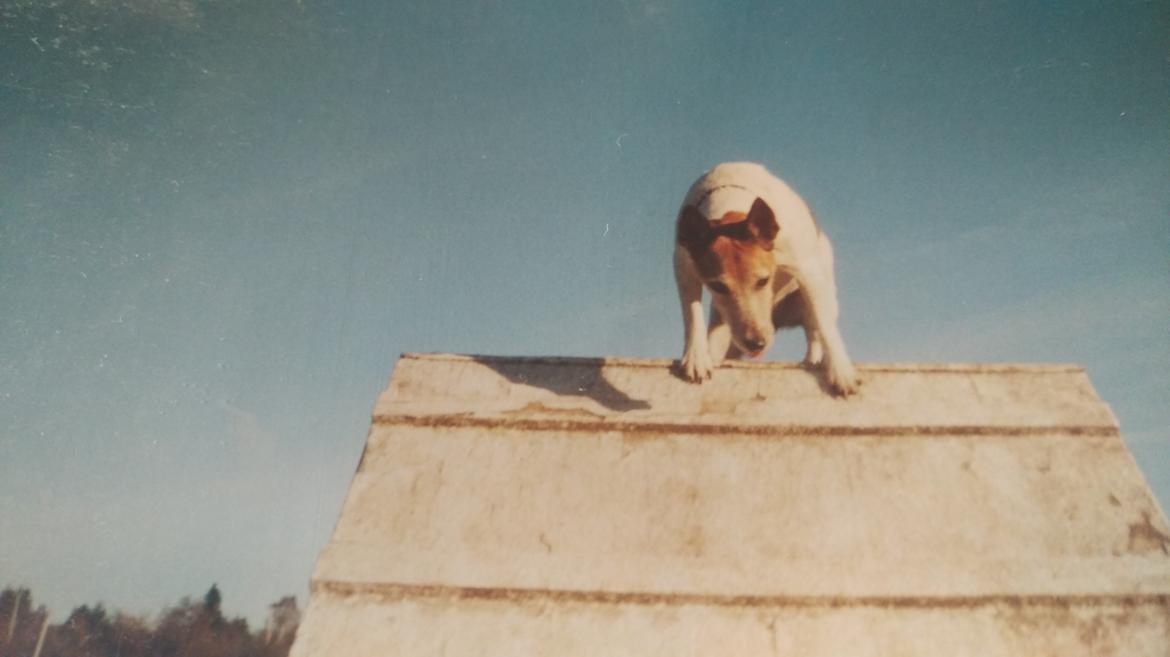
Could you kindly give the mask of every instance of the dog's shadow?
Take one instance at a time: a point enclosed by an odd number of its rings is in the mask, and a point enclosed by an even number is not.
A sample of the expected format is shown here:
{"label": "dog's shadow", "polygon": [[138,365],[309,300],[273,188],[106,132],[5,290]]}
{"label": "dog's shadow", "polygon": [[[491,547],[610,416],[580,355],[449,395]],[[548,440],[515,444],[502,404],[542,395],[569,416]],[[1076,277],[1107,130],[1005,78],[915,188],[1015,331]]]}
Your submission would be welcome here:
{"label": "dog's shadow", "polygon": [[620,412],[650,409],[651,405],[645,400],[633,398],[607,380],[603,371],[603,362],[586,360],[577,361],[563,360],[550,361],[532,360],[518,360],[475,357],[476,362],[491,369],[510,382],[545,389],[557,395],[586,397],[610,410]]}

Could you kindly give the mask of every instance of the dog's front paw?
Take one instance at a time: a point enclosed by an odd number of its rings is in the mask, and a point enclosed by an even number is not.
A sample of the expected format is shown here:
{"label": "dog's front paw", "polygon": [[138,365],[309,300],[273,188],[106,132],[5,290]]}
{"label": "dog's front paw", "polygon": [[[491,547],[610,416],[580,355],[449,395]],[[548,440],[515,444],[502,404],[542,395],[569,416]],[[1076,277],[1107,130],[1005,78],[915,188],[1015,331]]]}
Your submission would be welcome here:
{"label": "dog's front paw", "polygon": [[682,376],[690,382],[699,383],[711,378],[713,370],[712,360],[708,350],[705,346],[701,348],[695,347],[688,348],[684,354],[680,364]]}
{"label": "dog's front paw", "polygon": [[826,368],[826,374],[829,386],[835,395],[846,396],[856,393],[861,383],[860,377],[850,362],[843,365],[834,365]]}

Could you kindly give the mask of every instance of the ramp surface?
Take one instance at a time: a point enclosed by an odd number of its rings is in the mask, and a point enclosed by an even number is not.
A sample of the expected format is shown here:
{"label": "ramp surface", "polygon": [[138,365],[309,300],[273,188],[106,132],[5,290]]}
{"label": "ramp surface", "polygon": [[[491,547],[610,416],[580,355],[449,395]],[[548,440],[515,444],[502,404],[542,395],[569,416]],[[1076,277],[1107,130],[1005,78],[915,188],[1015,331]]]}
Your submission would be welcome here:
{"label": "ramp surface", "polygon": [[1076,366],[862,365],[863,390],[848,400],[831,398],[813,373],[793,365],[733,363],[701,387],[677,379],[666,361],[404,355],[377,406],[368,442],[331,541],[321,555],[312,579],[312,598],[292,655],[411,656],[960,655],[999,656],[1170,655],[1170,528],[1119,435],[1114,417]]}

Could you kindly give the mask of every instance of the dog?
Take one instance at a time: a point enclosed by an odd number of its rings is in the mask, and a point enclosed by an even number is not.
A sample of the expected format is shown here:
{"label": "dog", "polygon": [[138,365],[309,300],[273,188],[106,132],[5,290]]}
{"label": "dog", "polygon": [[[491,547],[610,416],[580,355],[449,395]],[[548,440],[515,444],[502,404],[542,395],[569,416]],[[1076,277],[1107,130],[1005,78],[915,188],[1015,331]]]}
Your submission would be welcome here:
{"label": "dog", "polygon": [[[682,377],[697,384],[712,377],[712,370],[728,358],[760,357],[771,345],[776,329],[803,326],[807,342],[804,364],[823,367],[829,390],[842,397],[856,392],[861,381],[846,351],[837,323],[839,313],[831,244],[816,223],[807,204],[789,186],[758,163],[730,162],[719,164],[701,176],[689,189],[677,218],[674,268],[684,323],[685,346],[680,365]],[[702,300],[704,285],[712,294],[709,331],[704,321]]]}

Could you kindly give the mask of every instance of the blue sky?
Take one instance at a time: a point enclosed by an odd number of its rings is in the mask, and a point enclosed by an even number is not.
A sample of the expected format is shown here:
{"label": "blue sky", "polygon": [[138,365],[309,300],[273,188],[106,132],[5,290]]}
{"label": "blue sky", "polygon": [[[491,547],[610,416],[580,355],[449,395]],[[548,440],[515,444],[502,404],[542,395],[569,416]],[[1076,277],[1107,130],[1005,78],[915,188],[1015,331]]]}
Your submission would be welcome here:
{"label": "blue sky", "polygon": [[[1164,506],[1170,501],[1170,184],[1170,13],[1164,3],[1144,2],[472,2],[113,2],[53,9],[23,0],[11,3],[0,38],[0,483],[0,583],[25,583],[58,614],[96,600],[132,612],[149,612],[220,583],[226,610],[256,619],[282,594],[304,595],[315,554],[326,541],[361,450],[373,402],[401,351],[678,357],[682,335],[670,264],[673,214],[692,179],[719,160],[746,159],[764,162],[804,194],[836,244],[845,340],[858,361],[1049,361],[1081,363],[1121,421],[1124,435]],[[798,335],[779,340],[770,357],[795,360],[803,354]]]}

